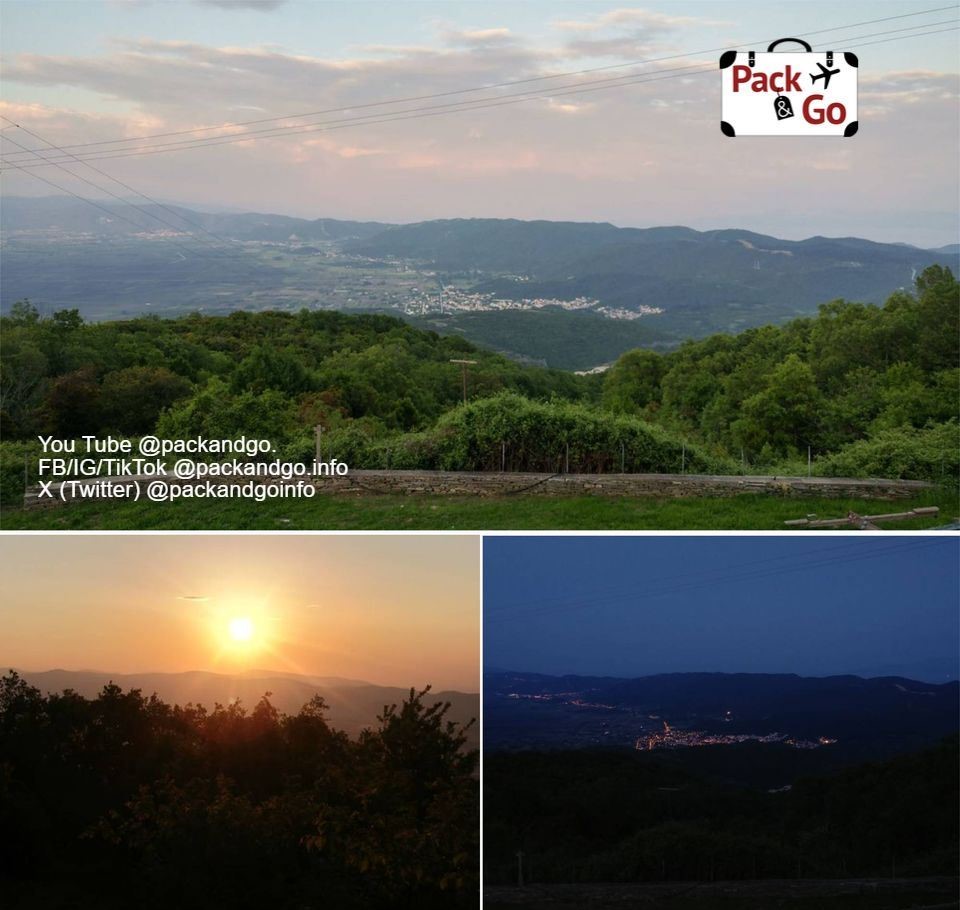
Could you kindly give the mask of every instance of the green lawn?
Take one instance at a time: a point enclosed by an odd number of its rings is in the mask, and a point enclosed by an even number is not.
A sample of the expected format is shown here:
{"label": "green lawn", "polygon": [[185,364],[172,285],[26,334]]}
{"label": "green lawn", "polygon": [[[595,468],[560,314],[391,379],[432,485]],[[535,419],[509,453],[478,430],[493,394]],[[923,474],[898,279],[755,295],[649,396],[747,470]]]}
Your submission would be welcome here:
{"label": "green lawn", "polygon": [[784,530],[784,521],[814,514],[821,518],[841,517],[852,510],[864,515],[896,511],[922,506],[940,506],[940,517],[886,523],[882,526],[890,531],[924,529],[947,523],[960,515],[957,491],[939,490],[896,503],[848,499],[818,499],[746,494],[730,498],[710,497],[685,499],[613,498],[594,496],[555,498],[529,496],[490,498],[428,496],[319,496],[312,500],[272,500],[261,504],[238,500],[196,502],[186,500],[168,504],[87,502],[34,511],[6,508],[0,516],[2,530],[138,529],[213,530],[730,530]]}

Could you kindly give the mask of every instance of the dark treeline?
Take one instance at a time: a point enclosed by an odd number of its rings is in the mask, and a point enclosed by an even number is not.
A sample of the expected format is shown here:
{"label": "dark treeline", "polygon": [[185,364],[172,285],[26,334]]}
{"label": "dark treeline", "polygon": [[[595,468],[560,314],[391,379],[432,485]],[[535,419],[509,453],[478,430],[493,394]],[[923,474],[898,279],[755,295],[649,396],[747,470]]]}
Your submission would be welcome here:
{"label": "dark treeline", "polygon": [[[484,879],[487,884],[517,883],[517,852],[522,850],[528,882],[633,882],[945,875],[958,873],[958,738],[954,736],[929,750],[879,763],[856,766],[830,776],[800,778],[788,789],[776,792],[733,785],[690,772],[679,755],[666,757],[623,751],[502,752],[484,756]],[[742,761],[749,761],[750,749],[740,749]]]}
{"label": "dark treeline", "polygon": [[445,719],[446,705],[424,702],[427,692],[414,692],[401,706],[386,706],[377,727],[352,740],[326,723],[324,702],[317,696],[295,715],[280,715],[266,696],[248,713],[236,703],[209,711],[193,705],[175,706],[110,684],[93,700],[69,691],[44,696],[12,672],[0,681],[0,893],[26,907],[245,907],[442,908],[475,906],[478,890],[479,836],[478,753],[465,749],[464,728]]}

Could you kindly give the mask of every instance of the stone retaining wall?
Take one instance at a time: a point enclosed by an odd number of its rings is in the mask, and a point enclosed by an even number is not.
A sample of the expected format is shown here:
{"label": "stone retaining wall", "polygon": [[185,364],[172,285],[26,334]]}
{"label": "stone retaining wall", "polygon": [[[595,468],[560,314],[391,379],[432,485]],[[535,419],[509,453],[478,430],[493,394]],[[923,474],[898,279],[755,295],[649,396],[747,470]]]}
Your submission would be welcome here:
{"label": "stone retaining wall", "polygon": [[[715,475],[638,474],[557,474],[357,470],[344,477],[318,478],[314,482],[320,495],[424,495],[492,497],[518,495],[553,496],[557,497],[585,495],[671,498],[709,496],[732,496],[744,493],[758,493],[781,496],[891,500],[911,498],[932,487],[928,482],[875,479]],[[29,487],[24,498],[24,507],[30,509],[63,505],[58,483],[51,486],[54,497],[39,498],[39,486]],[[155,477],[102,478],[103,483],[129,488],[134,481],[155,481]],[[260,483],[277,483],[276,479],[263,478]],[[175,480],[176,484],[189,485],[190,480]]]}
{"label": "stone retaining wall", "polygon": [[318,480],[318,491],[330,494],[405,494],[497,496],[512,495],[565,496],[590,495],[613,496],[650,496],[664,498],[707,496],[730,496],[746,493],[762,493],[785,496],[806,496],[889,500],[906,499],[933,487],[927,482],[876,479],[715,475],[640,474],[555,474],[360,470],[343,477]]}

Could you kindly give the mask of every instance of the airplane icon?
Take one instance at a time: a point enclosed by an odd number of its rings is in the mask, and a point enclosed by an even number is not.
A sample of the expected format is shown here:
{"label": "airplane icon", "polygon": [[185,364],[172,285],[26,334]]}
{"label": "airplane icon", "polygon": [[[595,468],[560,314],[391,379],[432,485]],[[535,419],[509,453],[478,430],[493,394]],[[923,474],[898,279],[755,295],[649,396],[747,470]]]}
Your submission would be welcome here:
{"label": "airplane icon", "polygon": [[821,71],[819,74],[810,74],[812,82],[815,83],[819,80],[824,80],[823,88],[824,92],[828,87],[832,76],[839,73],[841,69],[829,69],[822,63],[817,62],[817,65]]}

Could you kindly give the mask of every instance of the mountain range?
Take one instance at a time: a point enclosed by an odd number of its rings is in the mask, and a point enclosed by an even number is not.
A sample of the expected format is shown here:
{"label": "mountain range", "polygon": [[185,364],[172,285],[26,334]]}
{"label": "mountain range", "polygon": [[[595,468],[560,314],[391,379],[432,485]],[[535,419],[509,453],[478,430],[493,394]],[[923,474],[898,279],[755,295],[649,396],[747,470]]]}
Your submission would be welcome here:
{"label": "mountain range", "polygon": [[302,240],[335,240],[356,239],[384,231],[389,225],[373,222],[357,222],[320,218],[313,220],[273,214],[198,211],[181,205],[139,202],[130,205],[103,199],[97,202],[98,208],[70,197],[48,196],[44,197],[5,197],[0,212],[0,223],[6,232],[33,231],[58,231],[66,234],[85,233],[102,237],[127,237],[139,232],[155,233],[167,230],[164,220],[188,234],[199,228],[231,240],[250,240],[268,242],[283,242],[296,238]]}
{"label": "mountain range", "polygon": [[911,287],[916,275],[933,262],[957,268],[957,249],[924,250],[904,244],[879,243],[854,237],[840,238],[814,237],[794,242],[743,230],[698,231],[685,227],[618,228],[612,225],[473,219],[429,222],[392,228],[345,243],[345,251],[381,258],[390,257],[429,264],[433,268],[450,271],[482,270],[476,289],[507,298],[596,298],[606,306],[637,310],[643,306],[664,308],[657,327],[688,334],[702,334],[704,325],[729,330],[813,313],[818,305],[840,297],[881,304],[896,288]]}
{"label": "mountain range", "polygon": [[[315,695],[323,696],[329,707],[328,719],[332,726],[356,737],[364,728],[376,726],[376,718],[387,705],[398,704],[409,695],[409,689],[381,686],[361,681],[336,677],[314,677],[281,672],[252,670],[243,673],[227,674],[204,671],[122,674],[87,670],[77,671],[56,669],[42,672],[16,671],[29,683],[45,694],[69,689],[87,698],[95,698],[105,684],[112,682],[125,690],[137,688],[146,696],[156,693],[166,703],[183,705],[191,703],[211,708],[217,703],[225,705],[237,701],[249,710],[268,692],[272,704],[283,713],[294,714]],[[463,723],[479,717],[479,694],[453,691],[430,691],[424,702],[448,701],[452,704],[448,718]],[[471,731],[475,746],[478,734],[475,724]]]}
{"label": "mountain range", "polygon": [[[250,308],[348,307],[399,311],[422,290],[434,293],[447,286],[513,301],[588,298],[609,309],[646,313],[638,325],[620,321],[622,328],[642,326],[649,342],[658,346],[719,331],[732,332],[814,313],[819,305],[838,298],[881,304],[897,288],[910,288],[917,274],[935,262],[959,270],[960,248],[954,243],[931,251],[902,243],[880,243],[854,237],[787,240],[740,229],[698,231],[684,226],[625,228],[610,224],[473,218],[436,220],[404,225],[254,213],[204,212],[173,205],[98,203],[100,210],[70,197],[8,197],[0,213],[5,245],[3,307],[24,296],[54,308],[75,306],[92,318],[118,318],[149,311],[172,316],[189,310],[244,306]],[[517,312],[462,310],[431,321],[430,328],[456,332],[503,350],[556,365],[567,365],[570,356],[555,356],[523,338],[538,333],[542,312],[531,312],[521,325]],[[226,248],[216,241],[269,244],[257,254],[248,247]],[[140,242],[165,235],[178,241],[176,246]],[[626,347],[604,343],[611,360]],[[561,321],[579,315],[554,307]]]}
{"label": "mountain range", "polygon": [[812,677],[787,674],[671,673],[635,678],[560,676],[499,671],[484,674],[485,738],[488,745],[515,745],[592,744],[598,729],[613,744],[624,744],[652,730],[657,732],[665,721],[676,728],[693,729],[710,734],[765,736],[777,733],[797,739],[817,741],[822,737],[838,741],[837,750],[856,760],[906,751],[932,744],[960,727],[960,685],[957,681],[935,684],[895,676],[870,678],[849,675]]}

